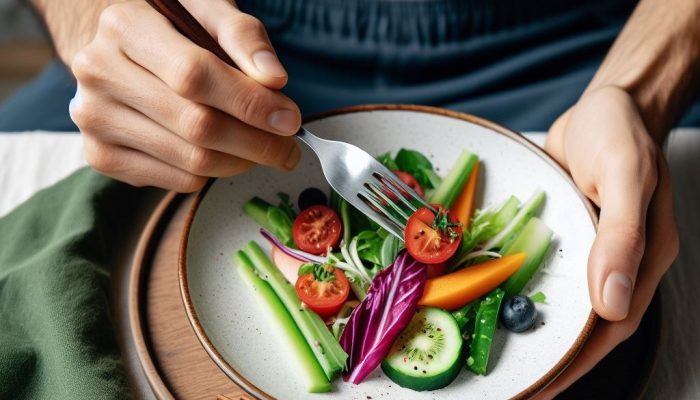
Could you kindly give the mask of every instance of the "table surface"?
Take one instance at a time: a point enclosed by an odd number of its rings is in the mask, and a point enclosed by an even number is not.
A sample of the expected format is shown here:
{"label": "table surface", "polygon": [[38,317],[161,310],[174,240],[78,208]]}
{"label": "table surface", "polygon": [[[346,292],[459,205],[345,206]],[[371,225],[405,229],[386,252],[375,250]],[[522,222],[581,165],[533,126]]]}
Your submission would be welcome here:
{"label": "table surface", "polygon": [[[646,394],[645,399],[700,399],[700,314],[696,311],[694,302],[684,301],[693,298],[700,284],[700,246],[700,206],[700,164],[700,129],[678,129],[672,133],[666,145],[665,152],[669,161],[673,178],[674,202],[681,240],[681,251],[673,266],[662,281],[662,310],[663,325],[659,359]],[[13,134],[0,134],[0,189],[0,216],[4,215],[35,192],[56,182],[84,165],[80,136],[73,133],[62,134],[39,132]],[[154,397],[142,372],[134,350],[130,343],[129,326],[117,326],[117,333],[126,366],[136,397],[150,399]],[[126,260],[114,265],[127,265],[139,236],[140,230],[163,193],[155,193],[135,217],[141,222],[126,242],[123,253]],[[113,274],[112,296],[115,313],[125,313],[127,309],[127,280],[123,269],[116,269]],[[525,134],[539,145],[543,142],[544,135],[540,133]]]}

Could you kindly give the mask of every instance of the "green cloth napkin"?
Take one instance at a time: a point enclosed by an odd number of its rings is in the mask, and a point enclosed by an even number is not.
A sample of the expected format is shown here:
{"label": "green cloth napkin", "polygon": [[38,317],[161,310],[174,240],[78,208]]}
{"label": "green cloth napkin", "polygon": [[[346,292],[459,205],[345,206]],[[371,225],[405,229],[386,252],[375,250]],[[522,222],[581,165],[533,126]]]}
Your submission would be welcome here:
{"label": "green cloth napkin", "polygon": [[41,191],[8,215],[0,219],[0,399],[116,399],[129,398],[130,394],[114,336],[110,313],[110,267],[119,243],[130,228],[130,218],[147,192],[110,179],[85,168],[53,186]]}

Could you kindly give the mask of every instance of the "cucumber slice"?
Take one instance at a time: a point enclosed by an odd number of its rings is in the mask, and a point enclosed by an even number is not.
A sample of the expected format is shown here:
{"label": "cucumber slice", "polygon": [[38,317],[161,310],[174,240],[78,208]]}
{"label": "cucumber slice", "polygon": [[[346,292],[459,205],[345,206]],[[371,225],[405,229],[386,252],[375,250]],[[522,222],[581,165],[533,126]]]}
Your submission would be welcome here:
{"label": "cucumber slice", "polygon": [[418,391],[433,390],[442,388],[450,384],[458,376],[463,364],[463,341],[458,324],[450,313],[438,308],[419,308],[416,312],[408,326],[399,336],[394,343],[388,355],[382,363],[382,370],[393,381],[403,387]]}

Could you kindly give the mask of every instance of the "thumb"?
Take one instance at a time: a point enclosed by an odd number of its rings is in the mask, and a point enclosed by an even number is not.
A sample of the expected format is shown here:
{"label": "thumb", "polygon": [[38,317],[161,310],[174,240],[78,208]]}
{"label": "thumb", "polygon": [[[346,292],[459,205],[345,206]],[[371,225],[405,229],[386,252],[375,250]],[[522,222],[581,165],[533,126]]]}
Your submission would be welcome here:
{"label": "thumb", "polygon": [[611,321],[623,320],[627,317],[640,263],[644,254],[647,210],[656,185],[656,165],[655,161],[637,156],[625,156],[618,153],[611,156],[614,166],[607,165],[597,187],[601,211],[597,234],[589,256],[588,267],[588,276],[590,296],[595,311],[602,317]]}
{"label": "thumb", "polygon": [[242,12],[234,5],[225,0],[212,0],[205,2],[197,0],[181,0],[184,7],[200,22],[245,74],[263,85],[273,89],[280,89],[286,85],[288,77],[287,73],[278,58],[275,52],[262,22],[253,16]]}

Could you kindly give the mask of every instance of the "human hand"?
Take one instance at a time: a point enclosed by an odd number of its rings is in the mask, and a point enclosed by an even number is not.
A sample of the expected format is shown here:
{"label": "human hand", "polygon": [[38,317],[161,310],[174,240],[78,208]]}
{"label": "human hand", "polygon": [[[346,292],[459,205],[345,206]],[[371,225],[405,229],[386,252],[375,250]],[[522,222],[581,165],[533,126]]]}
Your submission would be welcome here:
{"label": "human hand", "polygon": [[277,59],[261,21],[241,12],[225,0],[211,0],[204,4],[195,0],[182,0],[183,4],[231,57],[241,70],[230,67],[210,52],[195,45],[178,32],[167,19],[142,1],[129,1],[109,6],[101,14],[94,39],[69,61],[78,82],[78,92],[70,107],[71,117],[82,131],[86,158],[91,166],[104,174],[137,186],[152,185],[182,192],[191,192],[200,189],[209,177],[224,177],[241,173],[256,163],[289,170],[297,163],[301,152],[292,136],[301,124],[300,112],[295,103],[278,91],[287,83],[287,73]]}
{"label": "human hand", "polygon": [[659,149],[648,134],[635,103],[624,90],[614,87],[604,87],[583,95],[577,104],[558,119],[550,129],[545,148],[571,175],[582,192],[600,208],[600,217],[596,238],[591,249],[588,262],[588,280],[590,297],[594,310],[602,317],[581,352],[568,368],[535,398],[550,400],[594,367],[605,355],[635,332],[652,298],[661,278],[677,255],[679,243],[673,210],[670,177],[668,166]]}

